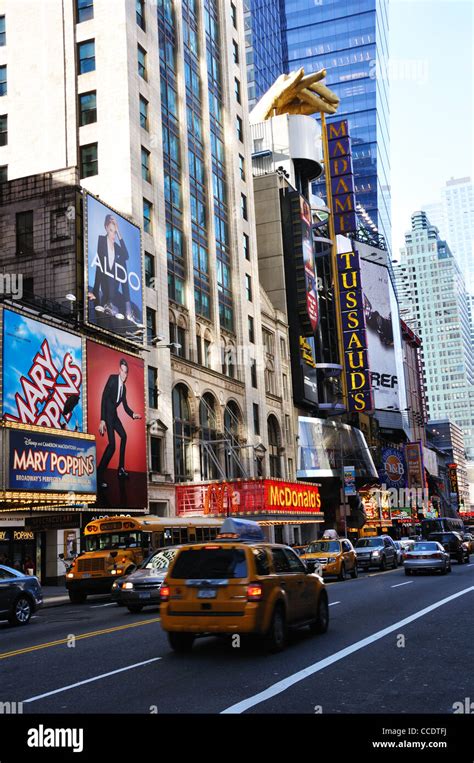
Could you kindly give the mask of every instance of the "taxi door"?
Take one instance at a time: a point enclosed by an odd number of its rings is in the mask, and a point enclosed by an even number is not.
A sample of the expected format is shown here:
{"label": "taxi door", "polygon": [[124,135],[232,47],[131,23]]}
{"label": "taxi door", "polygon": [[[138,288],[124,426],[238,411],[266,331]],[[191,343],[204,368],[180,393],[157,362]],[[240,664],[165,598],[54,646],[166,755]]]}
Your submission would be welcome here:
{"label": "taxi door", "polygon": [[351,544],[346,540],[341,541],[342,553],[346,571],[348,572],[354,569],[356,562],[356,556]]}
{"label": "taxi door", "polygon": [[295,552],[290,548],[286,548],[284,551],[289,563],[291,574],[295,576],[297,588],[297,600],[298,620],[306,620],[314,617],[315,612],[314,591],[314,587],[311,579],[304,564]]}

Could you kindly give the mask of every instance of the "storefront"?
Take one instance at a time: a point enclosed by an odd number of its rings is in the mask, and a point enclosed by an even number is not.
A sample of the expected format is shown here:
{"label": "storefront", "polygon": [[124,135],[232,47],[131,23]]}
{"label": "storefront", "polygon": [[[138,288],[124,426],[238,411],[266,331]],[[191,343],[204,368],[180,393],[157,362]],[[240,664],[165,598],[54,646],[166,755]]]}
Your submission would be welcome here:
{"label": "storefront", "polygon": [[313,483],[287,482],[283,480],[259,478],[233,481],[183,484],[176,487],[176,516],[244,517],[259,522],[269,542],[280,542],[289,544],[302,545],[318,537],[318,528],[325,521],[319,485]]}
{"label": "storefront", "polygon": [[0,563],[25,572],[33,569],[33,574],[36,574],[37,566],[37,543],[36,534],[32,531],[20,525],[9,527],[1,526],[6,523],[0,522],[0,559]]}

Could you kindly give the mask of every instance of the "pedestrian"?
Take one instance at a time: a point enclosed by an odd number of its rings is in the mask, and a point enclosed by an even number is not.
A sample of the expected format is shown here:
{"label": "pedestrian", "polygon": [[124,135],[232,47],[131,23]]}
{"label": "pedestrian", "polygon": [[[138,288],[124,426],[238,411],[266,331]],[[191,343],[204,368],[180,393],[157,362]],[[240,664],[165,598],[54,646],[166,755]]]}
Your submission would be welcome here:
{"label": "pedestrian", "polygon": [[33,560],[28,554],[25,558],[23,568],[24,573],[28,575],[34,575],[35,570],[35,566]]}
{"label": "pedestrian", "polygon": [[19,560],[16,560],[13,564],[13,568],[16,570],[21,572],[22,570],[21,564]]}

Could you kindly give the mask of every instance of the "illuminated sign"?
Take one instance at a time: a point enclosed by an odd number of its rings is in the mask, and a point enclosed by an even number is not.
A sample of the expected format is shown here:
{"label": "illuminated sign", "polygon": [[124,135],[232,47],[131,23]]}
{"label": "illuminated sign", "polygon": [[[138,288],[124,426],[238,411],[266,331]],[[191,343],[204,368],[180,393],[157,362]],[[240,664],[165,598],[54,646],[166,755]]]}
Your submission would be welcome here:
{"label": "illuminated sign", "polygon": [[449,463],[448,466],[448,475],[451,495],[456,496],[457,498],[459,491],[457,471],[457,463]]}
{"label": "illuminated sign", "polygon": [[382,449],[381,453],[382,459],[382,467],[380,471],[380,478],[389,488],[395,488],[406,487],[406,468],[405,459],[402,451],[396,448],[387,447]]}
{"label": "illuminated sign", "polygon": [[54,434],[42,434],[40,430],[33,431],[17,430],[8,430],[9,454],[8,488],[18,490],[87,493],[96,493],[96,449],[94,439]]}
{"label": "illuminated sign", "polygon": [[340,302],[343,336],[344,360],[346,378],[349,412],[367,412],[373,409],[371,383],[368,359],[367,344],[360,275],[359,258],[357,252],[352,250],[337,253]]}
{"label": "illuminated sign", "polygon": [[176,486],[176,512],[179,517],[187,514],[219,516],[286,513],[317,514],[321,513],[321,498],[318,486],[309,484],[288,482],[278,480],[254,479],[195,485]]}
{"label": "illuminated sign", "polygon": [[345,233],[355,231],[357,227],[355,207],[354,179],[351,152],[351,143],[347,120],[342,120],[328,125],[328,143],[331,184],[335,233]]}

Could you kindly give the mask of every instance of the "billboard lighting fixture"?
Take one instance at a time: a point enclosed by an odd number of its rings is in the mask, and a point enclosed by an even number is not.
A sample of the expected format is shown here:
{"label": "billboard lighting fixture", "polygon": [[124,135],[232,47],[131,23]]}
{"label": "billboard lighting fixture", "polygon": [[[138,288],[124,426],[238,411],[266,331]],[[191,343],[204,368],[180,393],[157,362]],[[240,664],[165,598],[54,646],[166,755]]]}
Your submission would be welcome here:
{"label": "billboard lighting fixture", "polygon": [[75,295],[71,293],[67,293],[65,296],[65,299],[71,302],[75,302],[76,301],[76,297]]}
{"label": "billboard lighting fixture", "polygon": [[116,313],[115,318],[119,320],[123,320],[124,319],[124,315],[121,313]]}
{"label": "billboard lighting fixture", "polygon": [[105,308],[103,306],[97,305],[99,306],[95,306],[95,312],[103,313],[105,312]]}

